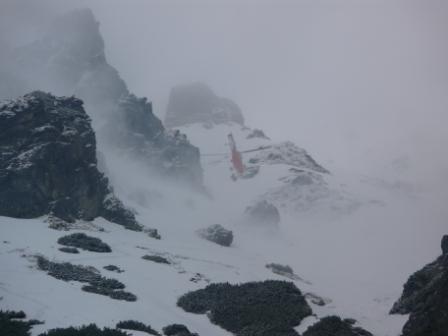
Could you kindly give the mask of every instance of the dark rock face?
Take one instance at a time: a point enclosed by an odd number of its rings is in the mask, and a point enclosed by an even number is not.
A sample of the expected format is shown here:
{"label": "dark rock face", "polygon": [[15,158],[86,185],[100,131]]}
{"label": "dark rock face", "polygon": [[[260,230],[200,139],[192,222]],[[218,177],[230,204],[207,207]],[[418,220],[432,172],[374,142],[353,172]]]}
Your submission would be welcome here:
{"label": "dark rock face", "polygon": [[352,321],[344,320],[337,316],[329,316],[323,318],[318,322],[307,329],[303,334],[303,336],[373,336],[370,332],[358,327],[354,327],[350,322]]}
{"label": "dark rock face", "polygon": [[225,229],[224,227],[218,224],[216,224],[200,230],[198,232],[199,236],[200,236],[205,239],[215,243],[222,246],[226,246],[227,247],[231,245],[233,241],[233,232],[230,230]]}
{"label": "dark rock face", "polygon": [[91,127],[89,118],[84,110],[82,101],[72,97],[68,98],[64,97],[60,98],[41,92],[34,92],[14,101],[8,101],[0,106],[0,215],[21,218],[32,218],[51,213],[56,216],[70,222],[76,219],[91,220],[100,216],[131,229],[139,229],[140,225],[136,221],[134,215],[117,199],[113,195],[106,178],[97,168],[95,135]]}
{"label": "dark rock face", "polygon": [[[391,314],[410,314],[409,319],[403,328],[403,336],[441,336],[448,335],[448,258],[446,254],[443,254],[433,262],[429,264],[409,277],[408,281],[405,283],[402,295],[398,301],[392,307]],[[444,242],[446,235],[442,240],[442,249]]]}
{"label": "dark rock face", "polygon": [[232,285],[228,283],[212,284],[203,289],[185,294],[179,299],[177,304],[187,312],[202,314],[209,312],[208,316],[212,322],[237,335],[297,335],[293,328],[299,324],[304,318],[312,313],[311,309],[298,288],[291,282],[269,280],[262,282],[251,282],[238,285]]}
{"label": "dark rock face", "polygon": [[441,242],[442,254],[444,255],[448,255],[448,235],[444,235]]}
{"label": "dark rock face", "polygon": [[262,227],[265,226],[269,227],[276,226],[280,223],[280,214],[278,210],[274,205],[270,203],[265,200],[259,202],[252,206],[247,207],[245,211],[245,216],[247,221],[252,224],[257,225]]}
{"label": "dark rock face", "polygon": [[107,253],[112,251],[109,245],[101,241],[99,238],[87,236],[86,234],[82,233],[75,233],[70,235],[64,236],[58,239],[59,244],[71,247],[80,248],[85,250],[94,252]]}
{"label": "dark rock face", "polygon": [[[176,179],[197,187],[202,187],[202,171],[199,159],[199,150],[188,142],[184,136],[175,137],[166,131],[160,120],[153,114],[151,104],[144,98],[138,98],[131,94],[116,69],[107,62],[104,42],[99,29],[99,25],[90,9],[82,9],[69,12],[55,20],[49,30],[41,39],[8,53],[8,61],[11,65],[15,86],[7,92],[24,94],[37,89],[65,96],[75,95],[85,102],[87,110],[94,121],[100,121],[106,124],[96,130],[101,147],[113,141],[116,148],[118,143],[123,154],[130,155],[134,154],[133,159],[138,158],[163,176]],[[11,86],[13,79],[0,76],[0,86]]]}
{"label": "dark rock face", "polygon": [[111,140],[116,147],[125,150],[127,154],[139,159],[162,175],[178,182],[186,182],[193,186],[202,186],[203,173],[200,163],[200,153],[198,148],[191,145],[186,136],[177,131],[166,131],[161,122],[153,113],[152,108],[152,104],[144,98],[138,98],[131,94],[120,99],[117,105],[115,112],[117,114],[116,119],[121,120],[118,124],[115,119],[111,119],[107,127],[108,134],[105,138]]}
{"label": "dark rock face", "polygon": [[165,123],[166,127],[177,127],[195,123],[210,124],[208,125],[234,122],[243,125],[244,119],[240,109],[234,102],[226,98],[219,97],[206,85],[202,83],[191,83],[193,84],[180,85],[175,87],[171,90],[166,114]]}
{"label": "dark rock face", "polygon": [[198,336],[198,334],[196,333],[191,333],[188,328],[184,325],[180,324],[172,324],[163,328],[163,333],[167,336]]}

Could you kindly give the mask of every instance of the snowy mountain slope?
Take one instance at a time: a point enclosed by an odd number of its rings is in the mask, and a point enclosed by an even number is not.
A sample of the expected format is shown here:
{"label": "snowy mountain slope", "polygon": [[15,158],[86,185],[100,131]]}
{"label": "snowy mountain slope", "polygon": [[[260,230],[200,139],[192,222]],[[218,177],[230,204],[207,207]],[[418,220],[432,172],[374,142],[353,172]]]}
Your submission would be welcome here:
{"label": "snowy mountain slope", "polygon": [[[421,250],[412,258],[405,258],[415,252],[415,241],[431,241],[436,232],[443,232],[443,226],[437,227],[431,232],[419,225],[431,210],[422,198],[395,198],[394,194],[356,181],[306,168],[313,174],[313,183],[320,176],[325,182],[322,191],[336,190],[323,197],[306,203],[308,212],[279,205],[281,220],[278,228],[267,230],[245,225],[242,215],[246,206],[284,186],[283,178],[293,174],[289,169],[299,167],[283,163],[260,163],[259,173],[252,178],[231,181],[226,141],[228,131],[232,132],[241,150],[272,144],[268,139],[246,139],[247,131],[227,125],[206,129],[199,124],[182,128],[201,149],[206,184],[210,194],[209,198],[157,181],[143,173],[140,165],[125,164],[126,176],[120,175],[120,161],[109,161],[108,166],[112,167],[111,180],[120,196],[136,210],[139,222],[149,227],[156,227],[162,235],[162,240],[151,239],[145,233],[131,232],[101,219],[95,220],[94,225],[104,228],[104,233],[94,229],[86,233],[100,238],[111,246],[112,254],[102,254],[83,251],[75,256],[58,251],[57,239],[67,233],[49,229],[45,219],[21,220],[1,217],[0,273],[0,306],[4,309],[25,310],[30,317],[44,320],[46,324],[33,327],[33,336],[49,328],[84,324],[94,322],[101,326],[114,326],[119,320],[134,319],[149,324],[157,330],[170,323],[182,323],[201,335],[230,335],[210,322],[206,316],[186,313],[175,305],[177,298],[188,291],[205,287],[208,283],[228,281],[234,283],[268,279],[288,279],[271,272],[265,265],[272,262],[290,265],[302,280],[293,280],[304,293],[310,292],[329,300],[327,305],[319,306],[308,300],[317,317],[335,314],[356,319],[361,326],[379,336],[398,336],[407,316],[392,316],[388,314],[392,304],[400,294],[401,286],[408,275],[438,251]],[[32,255],[41,254],[54,261],[93,266],[104,276],[121,280],[138,298],[136,302],[125,302],[82,291],[79,282],[67,283],[53,278],[38,269]],[[217,222],[234,231],[235,240],[230,248],[222,247],[202,239],[196,234],[196,230]],[[342,207],[336,211],[328,206],[339,200],[342,184],[351,191],[350,198],[366,195],[379,199],[383,203],[363,203],[355,209]],[[157,264],[140,258],[146,254],[162,255],[171,261],[172,265]],[[106,271],[102,267],[110,264],[117,265],[126,272],[118,274]],[[296,329],[301,332],[317,320],[310,316]],[[251,152],[244,160],[261,156],[256,152]],[[84,232],[78,228],[71,232]]]}
{"label": "snowy mountain slope", "polygon": [[[0,309],[24,310],[30,318],[44,320],[46,324],[34,326],[33,336],[50,328],[91,323],[114,327],[119,320],[133,319],[149,324],[158,330],[170,323],[182,323],[201,335],[230,335],[226,331],[211,323],[206,316],[187,313],[176,306],[177,299],[186,292],[205,287],[208,283],[223,282],[239,283],[269,279],[291,279],[306,295],[316,316],[308,317],[297,329],[301,333],[323,316],[338,315],[357,319],[358,324],[378,336],[398,336],[407,316],[391,316],[388,311],[401,293],[401,288],[408,275],[439,254],[437,247],[441,235],[446,233],[446,223],[440,219],[448,218],[444,199],[435,200],[422,193],[408,193],[386,181],[330,169],[329,173],[308,155],[306,151],[290,142],[277,142],[238,123],[229,123],[222,119],[228,114],[218,110],[219,124],[195,123],[179,127],[200,150],[207,195],[191,191],[173,181],[162,181],[158,176],[148,173],[148,167],[116,153],[105,155],[103,168],[121,199],[135,210],[137,220],[147,228],[157,228],[162,236],[161,240],[152,239],[144,232],[132,232],[98,217],[93,223],[77,222],[70,232],[51,230],[45,217],[26,220],[0,217]],[[136,302],[120,301],[80,290],[83,284],[55,279],[37,268],[35,255],[42,255],[54,262],[70,262],[74,264],[94,267],[105,277],[122,281],[128,291],[138,296]],[[98,253],[82,251],[78,254],[69,254],[59,251],[58,238],[73,232],[83,232],[100,239],[111,246],[112,253]],[[281,219],[277,226],[262,228],[245,223],[244,210],[260,200],[266,200],[279,208]],[[196,231],[213,224],[220,224],[233,231],[234,241],[230,247],[223,247],[201,238]],[[233,180],[227,136],[233,134],[246,166],[255,174],[251,177]],[[285,277],[274,273],[265,266],[271,263],[291,266],[296,276]],[[172,263],[167,265],[141,259],[146,254],[163,256]],[[126,272],[120,273],[106,271],[103,266],[115,264]],[[151,126],[147,118],[136,118],[136,126]],[[322,297],[325,305],[316,304],[316,296]],[[131,99],[138,106],[147,102]]]}
{"label": "snowy mountain slope", "polygon": [[[235,207],[235,211],[243,212],[244,208],[257,200],[264,199],[274,204],[285,213],[296,214],[308,211],[316,211],[320,208],[328,209],[337,214],[353,211],[358,205],[358,201],[339,185],[337,179],[312,159],[308,153],[291,142],[283,142],[277,143],[266,137],[251,137],[253,130],[230,121],[229,123],[210,126],[199,123],[187,125],[180,128],[181,132],[187,134],[190,141],[201,149],[202,166],[204,167],[204,180],[212,196],[218,203],[225,202],[227,208]],[[239,179],[233,184],[230,179],[232,165],[230,159],[230,150],[227,138],[228,134],[232,134],[236,142],[239,151],[242,152],[243,162],[247,170],[257,172],[253,177]],[[229,195],[238,195],[235,199],[235,205]],[[247,203],[241,203],[242,198]]]}

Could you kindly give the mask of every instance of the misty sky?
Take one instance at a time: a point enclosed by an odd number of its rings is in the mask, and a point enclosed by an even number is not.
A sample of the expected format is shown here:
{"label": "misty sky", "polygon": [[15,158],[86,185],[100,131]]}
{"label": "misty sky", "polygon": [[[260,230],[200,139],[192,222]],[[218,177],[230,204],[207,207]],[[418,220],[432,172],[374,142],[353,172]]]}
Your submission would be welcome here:
{"label": "misty sky", "polygon": [[32,40],[55,15],[73,8],[91,7],[98,20],[105,42],[108,61],[117,68],[132,92],[153,100],[156,114],[163,118],[170,88],[177,84],[195,81],[207,82],[218,94],[232,99],[240,105],[249,126],[262,128],[275,139],[290,139],[308,150],[322,163],[346,168],[353,167],[362,171],[391,165],[395,158],[402,165],[411,164],[411,177],[446,186],[448,130],[448,1],[441,0],[401,1],[328,0],[290,1],[161,1],[139,0],[113,1],[109,0],[49,1],[0,0],[0,39],[11,46]]}

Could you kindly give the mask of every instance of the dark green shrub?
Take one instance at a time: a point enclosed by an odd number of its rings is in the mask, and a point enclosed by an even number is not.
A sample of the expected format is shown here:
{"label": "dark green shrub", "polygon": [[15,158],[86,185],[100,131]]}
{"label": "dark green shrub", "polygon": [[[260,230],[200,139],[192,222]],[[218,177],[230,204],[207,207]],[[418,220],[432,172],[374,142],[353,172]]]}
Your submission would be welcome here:
{"label": "dark green shrub", "polygon": [[108,266],[104,266],[103,268],[109,271],[120,273],[124,272],[124,270],[120,269],[118,266],[114,265],[106,265]]}
{"label": "dark green shrub", "polygon": [[[212,284],[203,289],[188,293],[179,298],[177,304],[187,312],[202,314],[209,312],[208,316],[212,322],[237,335],[249,335],[248,330],[254,335],[262,335],[270,331],[276,331],[280,335],[294,335],[293,327],[299,325],[303,318],[310,315],[312,311],[300,291],[292,282],[268,280],[263,282],[252,282],[236,285],[232,285],[228,283]],[[259,325],[262,320],[264,325]]]}
{"label": "dark green shrub", "polygon": [[142,258],[142,259],[152,261],[158,263],[167,264],[171,264],[169,260],[161,256],[157,255],[144,255]]}
{"label": "dark green shrub", "polygon": [[130,335],[120,330],[107,328],[100,329],[94,324],[89,324],[91,325],[74,328],[76,327],[60,328],[53,329],[39,335],[40,336],[128,336]]}
{"label": "dark green shrub", "polygon": [[0,311],[0,334],[3,336],[29,336],[30,334],[29,332],[32,326],[29,322],[17,320],[18,319],[22,319],[26,317],[25,313],[22,311],[18,312],[12,311]]}
{"label": "dark green shrub", "polygon": [[86,234],[82,233],[75,233],[70,235],[64,236],[58,239],[58,243],[62,245],[79,248],[82,249],[94,252],[107,253],[112,251],[110,246],[100,240],[99,238],[87,236]]}
{"label": "dark green shrub", "polygon": [[79,250],[77,248],[69,247],[62,247],[58,249],[60,250],[59,251],[67,253],[75,254],[79,254]]}
{"label": "dark green shrub", "polygon": [[167,336],[197,336],[199,335],[195,333],[191,333],[188,328],[184,325],[180,324],[172,324],[167,326],[162,329],[164,334]]}
{"label": "dark green shrub", "polygon": [[120,321],[118,324],[117,322],[116,328],[132,330],[145,332],[152,335],[159,336],[161,335],[158,332],[153,329],[152,329],[150,325],[146,325],[140,322],[132,320],[128,320],[124,321]]}
{"label": "dark green shrub", "polygon": [[323,318],[315,324],[309,327],[303,334],[303,336],[373,336],[371,333],[361,328],[352,326],[351,321],[343,320],[337,316],[329,316]]}
{"label": "dark green shrub", "polygon": [[123,291],[125,285],[118,280],[102,277],[96,269],[79,265],[75,265],[68,263],[62,263],[52,262],[41,256],[37,256],[37,263],[39,268],[47,272],[51,276],[64,281],[76,281],[90,284],[82,287],[82,290],[87,292],[105,295],[117,300],[136,301],[137,297],[131,293]]}

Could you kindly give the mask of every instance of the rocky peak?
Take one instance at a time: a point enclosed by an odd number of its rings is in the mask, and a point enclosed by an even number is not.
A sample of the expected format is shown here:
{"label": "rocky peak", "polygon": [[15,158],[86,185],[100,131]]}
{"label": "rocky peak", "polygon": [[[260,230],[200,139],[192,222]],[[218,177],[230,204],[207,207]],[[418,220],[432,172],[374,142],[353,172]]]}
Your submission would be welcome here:
{"label": "rocky peak", "polygon": [[[99,25],[90,9],[83,9],[70,12],[56,19],[44,37],[34,42],[16,50],[13,58],[18,78],[24,83],[20,91],[23,93],[37,89],[51,92],[57,95],[68,96],[75,95],[83,100],[89,113],[96,125],[103,125],[96,130],[101,150],[103,145],[113,143],[124,155],[135,154],[131,159],[137,159],[154,168],[162,176],[174,177],[178,181],[185,181],[202,190],[202,171],[199,159],[199,150],[179,134],[175,137],[166,131],[160,120],[154,115],[151,103],[145,98],[139,98],[129,92],[125,83],[121,78],[116,69],[107,62],[104,51],[104,42],[99,29]],[[0,89],[4,81],[0,76]],[[9,88],[13,81],[8,81]]]}
{"label": "rocky peak", "polygon": [[233,122],[242,125],[244,124],[244,119],[241,111],[237,104],[231,100],[227,98],[218,97],[206,84],[198,82],[184,85],[179,85],[171,89],[165,120],[166,127],[177,127],[189,124],[198,123],[203,123],[209,125]]}
{"label": "rocky peak", "polygon": [[134,216],[113,194],[107,179],[97,168],[96,147],[96,140],[89,118],[83,108],[83,101],[73,97],[56,97],[50,94],[36,91],[13,101],[8,101],[0,105],[0,215],[21,218],[32,218],[50,214],[71,222],[77,219],[90,220],[100,216],[129,228],[137,230],[141,228]]}
{"label": "rocky peak", "polygon": [[76,94],[88,103],[97,102],[106,98],[116,101],[123,95],[128,93],[126,86],[114,68],[107,63],[104,51],[104,42],[99,30],[99,25],[90,9],[82,9],[70,12],[56,19],[42,38],[30,44],[17,49],[13,55],[15,60],[17,76],[28,85],[23,90],[36,89],[47,90],[60,95],[69,95]]}

